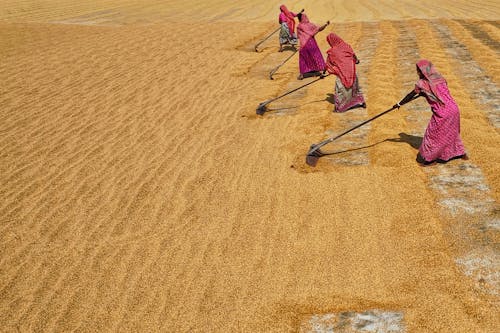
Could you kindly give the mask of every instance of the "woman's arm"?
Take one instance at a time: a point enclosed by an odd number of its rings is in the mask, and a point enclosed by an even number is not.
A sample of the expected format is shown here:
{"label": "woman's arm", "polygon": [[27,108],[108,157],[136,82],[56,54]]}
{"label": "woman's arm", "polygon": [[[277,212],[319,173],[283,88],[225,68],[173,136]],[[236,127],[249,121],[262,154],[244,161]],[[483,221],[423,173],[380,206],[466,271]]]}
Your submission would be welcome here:
{"label": "woman's arm", "polygon": [[319,27],[319,29],[317,30],[321,31],[325,29],[327,25],[328,26],[330,23],[330,21],[327,21],[323,26]]}
{"label": "woman's arm", "polygon": [[400,106],[405,104],[414,99],[416,95],[420,96],[420,94],[416,94],[418,93],[414,91],[416,90],[413,90],[405,96],[401,101],[393,106],[393,108],[398,108],[398,110]]}

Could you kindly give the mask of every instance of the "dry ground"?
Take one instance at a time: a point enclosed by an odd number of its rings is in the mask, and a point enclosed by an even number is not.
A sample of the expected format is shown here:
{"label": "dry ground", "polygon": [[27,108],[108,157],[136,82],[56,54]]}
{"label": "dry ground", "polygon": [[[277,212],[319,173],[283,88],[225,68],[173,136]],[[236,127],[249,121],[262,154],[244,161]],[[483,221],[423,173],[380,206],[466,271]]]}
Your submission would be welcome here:
{"label": "dry ground", "polygon": [[[276,28],[278,2],[265,0],[243,1],[140,1],[0,0],[0,324],[0,332],[46,332],[50,331],[287,332],[334,329],[343,332],[497,332],[500,283],[499,237],[500,161],[499,145],[500,5],[499,1],[315,1],[292,1],[286,4],[292,9],[306,8],[313,23],[333,22],[317,39],[324,51],[326,31],[335,31],[352,44],[361,60],[358,70],[369,108],[340,114],[332,114],[333,78],[328,78],[270,105],[273,110],[259,118],[254,109],[261,102],[303,84],[297,81],[297,57],[281,68],[271,82],[267,73],[290,53],[277,53],[276,37],[262,45],[260,54],[252,46]],[[323,157],[314,169],[304,164],[309,145],[342,131],[390,107],[412,89],[415,80],[414,65],[419,58],[431,59],[445,77],[461,109],[463,141],[472,160],[420,169],[413,158],[431,112],[422,100],[394,111],[327,147],[337,154]],[[359,314],[396,313],[394,328],[369,328],[352,323]]]}

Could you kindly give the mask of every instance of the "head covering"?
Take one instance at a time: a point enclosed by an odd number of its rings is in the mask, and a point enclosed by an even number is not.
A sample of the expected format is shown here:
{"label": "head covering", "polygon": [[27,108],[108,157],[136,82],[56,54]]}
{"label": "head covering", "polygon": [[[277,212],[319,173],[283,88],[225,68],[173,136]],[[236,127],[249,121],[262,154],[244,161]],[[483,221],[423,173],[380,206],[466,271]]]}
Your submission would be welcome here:
{"label": "head covering", "polygon": [[418,93],[424,92],[430,99],[441,104],[444,104],[441,96],[436,88],[437,85],[441,83],[446,83],[446,81],[437,71],[434,66],[430,61],[424,59],[417,62],[416,66],[420,71],[424,77],[417,81],[415,87],[415,91]]}
{"label": "head covering", "polygon": [[301,15],[301,19],[297,27],[297,31],[298,37],[300,41],[300,46],[303,47],[309,40],[311,38],[319,31],[319,27],[314,24],[310,22],[306,14],[302,13]]}
{"label": "head covering", "polygon": [[339,36],[334,33],[330,33],[326,38],[331,48],[327,52],[327,62],[326,67],[329,72],[339,77],[344,87],[348,88],[352,87],[356,76],[354,52],[351,46],[342,40]]}
{"label": "head covering", "polygon": [[294,17],[297,15],[289,11],[285,5],[281,5],[280,8],[280,10],[283,15],[280,14],[280,18],[284,19],[284,22],[286,22],[289,29],[289,31],[291,35],[295,33],[295,22]]}

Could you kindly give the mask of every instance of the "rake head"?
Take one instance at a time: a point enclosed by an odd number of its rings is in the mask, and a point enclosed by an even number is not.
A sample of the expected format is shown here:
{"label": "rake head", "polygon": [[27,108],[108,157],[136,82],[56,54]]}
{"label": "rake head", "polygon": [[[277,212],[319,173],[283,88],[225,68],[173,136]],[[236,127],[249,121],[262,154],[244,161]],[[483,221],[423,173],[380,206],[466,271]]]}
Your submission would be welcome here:
{"label": "rake head", "polygon": [[320,157],[324,156],[325,154],[318,148],[316,148],[317,146],[313,144],[313,146],[312,144],[309,151],[307,154],[306,159],[306,163],[310,166],[315,167]]}
{"label": "rake head", "polygon": [[270,70],[269,76],[270,80],[274,80],[273,76],[276,72],[279,67],[278,65],[278,67],[274,69],[271,71]]}
{"label": "rake head", "polygon": [[267,103],[268,102],[264,102],[260,103],[256,110],[256,114],[259,115],[263,115],[267,110],[268,112],[267,105],[266,107]]}

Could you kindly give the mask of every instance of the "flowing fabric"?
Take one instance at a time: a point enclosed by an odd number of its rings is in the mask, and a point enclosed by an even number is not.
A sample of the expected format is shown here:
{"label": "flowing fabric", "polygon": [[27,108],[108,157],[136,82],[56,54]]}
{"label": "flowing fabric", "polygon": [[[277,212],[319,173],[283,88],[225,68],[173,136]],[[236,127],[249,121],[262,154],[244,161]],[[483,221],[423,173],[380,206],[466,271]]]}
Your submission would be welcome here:
{"label": "flowing fabric", "polygon": [[279,37],[280,45],[287,44],[295,45],[298,43],[297,38],[295,34],[290,34],[288,26],[286,22],[282,22]]}
{"label": "flowing fabric", "polygon": [[418,70],[423,74],[424,78],[419,80],[416,84],[415,91],[419,93],[423,92],[432,100],[438,103],[443,104],[442,96],[440,96],[440,93],[436,87],[440,84],[445,83],[446,85],[446,80],[439,74],[435,68],[432,63],[427,60],[420,60],[416,65]]}
{"label": "flowing fabric", "polygon": [[337,35],[331,32],[327,37],[327,40],[331,47],[327,52],[326,68],[328,72],[337,76],[342,81],[342,85],[346,88],[352,88],[356,78],[355,55],[351,46],[345,42]]}
{"label": "flowing fabric", "polygon": [[280,24],[284,22],[287,24],[289,32],[292,36],[295,32],[295,22],[294,18],[298,15],[294,13],[290,11],[289,11],[285,5],[281,5],[280,8],[279,22]]}
{"label": "flowing fabric", "polygon": [[297,32],[301,47],[301,48],[305,46],[310,39],[314,39],[314,36],[318,33],[319,29],[320,28],[316,25],[310,22],[306,14],[302,13],[301,15],[301,19],[297,27]]}
{"label": "flowing fabric", "polygon": [[337,76],[336,80],[335,89],[335,93],[334,97],[335,107],[334,112],[344,112],[350,109],[358,107],[364,107],[365,101],[362,93],[360,90],[358,82],[357,77],[355,77],[353,83],[350,88],[345,87],[341,79]]}
{"label": "flowing fabric", "polygon": [[422,143],[419,149],[420,154],[426,162],[441,161],[446,161],[466,154],[460,135],[460,115],[458,106],[452,97],[447,86],[445,79],[437,72],[432,64],[425,60],[417,62],[417,66],[421,71],[425,78],[418,81],[415,88],[415,92],[424,94],[432,110],[433,114],[426,129]]}
{"label": "flowing fabric", "polygon": [[299,69],[301,74],[317,71],[323,71],[325,68],[325,63],[323,57],[314,37],[310,38],[306,44],[301,46],[299,50]]}
{"label": "flowing fabric", "polygon": [[299,69],[301,74],[316,71],[323,71],[325,68],[325,62],[314,36],[319,31],[319,27],[309,21],[308,17],[302,13],[300,22],[297,28],[298,37],[300,42],[299,57]]}

